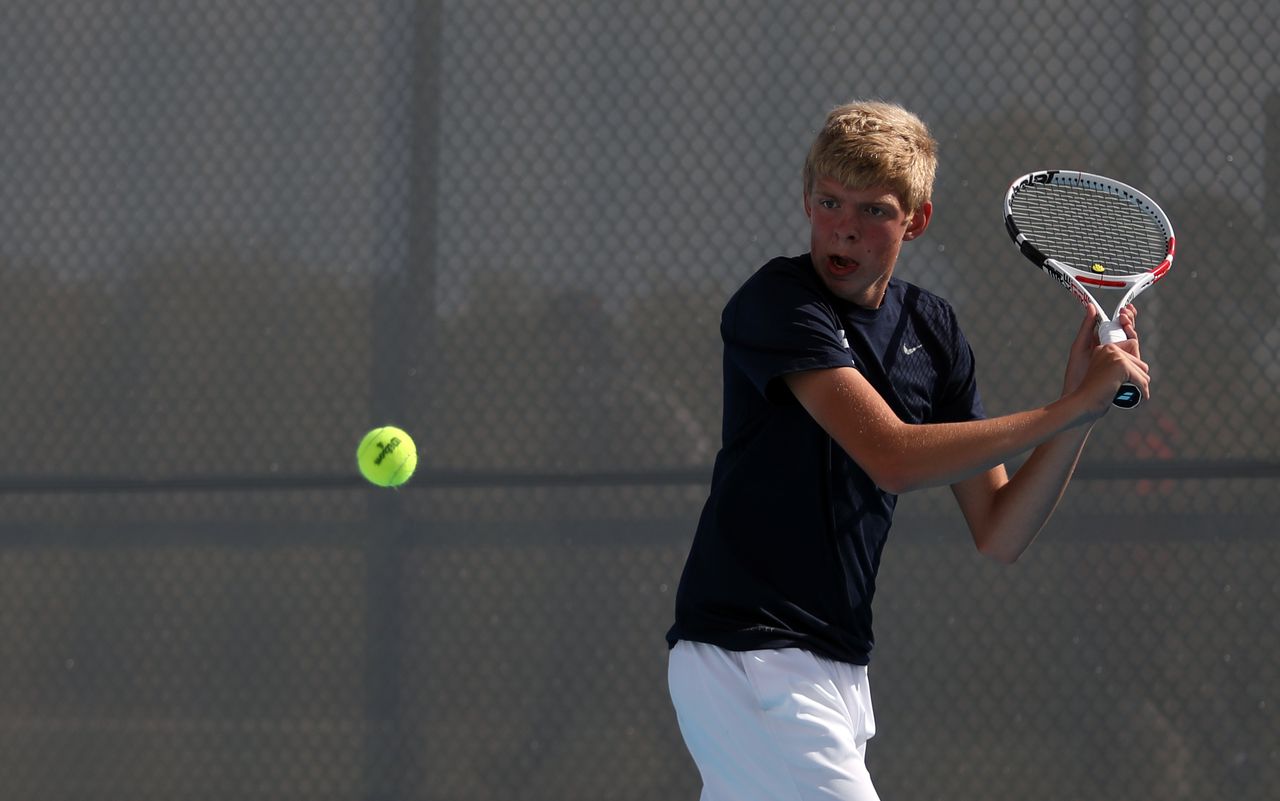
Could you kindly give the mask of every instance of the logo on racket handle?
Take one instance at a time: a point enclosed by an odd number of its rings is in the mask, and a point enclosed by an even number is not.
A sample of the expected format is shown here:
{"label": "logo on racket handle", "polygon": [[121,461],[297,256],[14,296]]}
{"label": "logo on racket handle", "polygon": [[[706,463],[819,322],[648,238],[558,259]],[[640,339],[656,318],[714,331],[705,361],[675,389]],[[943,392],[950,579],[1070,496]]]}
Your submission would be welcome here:
{"label": "logo on racket handle", "polygon": [[1142,400],[1142,395],[1139,389],[1135,386],[1129,383],[1125,383],[1121,385],[1112,402],[1114,406],[1123,409],[1131,409],[1137,406]]}

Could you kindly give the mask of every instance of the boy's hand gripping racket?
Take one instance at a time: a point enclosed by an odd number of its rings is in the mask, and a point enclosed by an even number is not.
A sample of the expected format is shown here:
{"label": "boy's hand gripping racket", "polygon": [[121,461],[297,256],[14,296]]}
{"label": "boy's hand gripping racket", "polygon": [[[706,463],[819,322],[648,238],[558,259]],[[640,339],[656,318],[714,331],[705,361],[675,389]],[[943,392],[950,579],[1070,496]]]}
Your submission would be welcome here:
{"label": "boy's hand gripping racket", "polygon": [[[1101,176],[1080,172],[1051,170],[1032,172],[1012,182],[1004,201],[1005,227],[1023,255],[1054,277],[1084,304],[1097,310],[1100,343],[1121,342],[1127,338],[1121,326],[1112,319],[1134,298],[1165,275],[1171,267],[1176,241],[1168,217],[1150,198],[1130,186]],[[1109,318],[1086,286],[1126,290]],[[1113,401],[1118,408],[1132,408],[1142,401],[1141,390],[1127,382],[1121,386]]]}

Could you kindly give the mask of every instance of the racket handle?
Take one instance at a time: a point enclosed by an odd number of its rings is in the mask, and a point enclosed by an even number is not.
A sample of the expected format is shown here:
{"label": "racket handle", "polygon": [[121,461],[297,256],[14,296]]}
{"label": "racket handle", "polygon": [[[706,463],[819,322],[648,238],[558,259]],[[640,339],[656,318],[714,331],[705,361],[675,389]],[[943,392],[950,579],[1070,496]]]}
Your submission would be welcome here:
{"label": "racket handle", "polygon": [[[1141,391],[1138,387],[1127,382],[1121,385],[1113,399],[1113,406],[1124,409],[1131,409],[1137,406],[1143,399]],[[1099,323],[1098,332],[1099,341],[1104,344],[1111,344],[1124,341],[1128,338],[1123,329],[1118,323],[1109,320]]]}

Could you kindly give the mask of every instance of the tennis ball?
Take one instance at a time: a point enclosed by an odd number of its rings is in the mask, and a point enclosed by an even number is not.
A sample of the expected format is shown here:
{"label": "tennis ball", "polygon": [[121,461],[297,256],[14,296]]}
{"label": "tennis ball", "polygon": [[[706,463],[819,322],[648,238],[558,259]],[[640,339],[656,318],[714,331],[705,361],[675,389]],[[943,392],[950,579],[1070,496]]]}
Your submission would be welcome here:
{"label": "tennis ball", "polygon": [[360,442],[357,451],[357,464],[362,475],[372,484],[382,487],[393,487],[401,485],[411,477],[417,465],[417,453],[415,443],[405,431],[390,425],[370,430]]}

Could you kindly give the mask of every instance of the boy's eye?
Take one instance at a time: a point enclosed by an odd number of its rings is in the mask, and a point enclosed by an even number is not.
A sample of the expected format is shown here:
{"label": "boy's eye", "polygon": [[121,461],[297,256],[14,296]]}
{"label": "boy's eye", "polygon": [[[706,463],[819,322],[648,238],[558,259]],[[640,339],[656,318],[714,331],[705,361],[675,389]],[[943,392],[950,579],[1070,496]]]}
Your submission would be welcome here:
{"label": "boy's eye", "polygon": [[832,199],[823,199],[818,202],[823,208],[828,209],[834,209],[838,207],[838,203]]}

